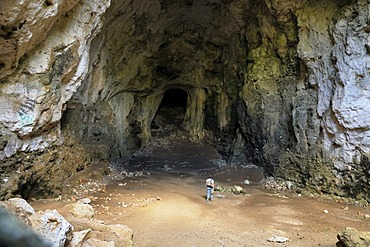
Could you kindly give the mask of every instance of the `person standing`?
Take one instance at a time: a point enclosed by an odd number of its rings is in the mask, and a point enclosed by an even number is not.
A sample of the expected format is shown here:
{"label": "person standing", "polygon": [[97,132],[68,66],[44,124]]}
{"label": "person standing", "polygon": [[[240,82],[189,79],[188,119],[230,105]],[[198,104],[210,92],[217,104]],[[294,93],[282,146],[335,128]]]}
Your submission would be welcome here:
{"label": "person standing", "polygon": [[207,202],[209,200],[210,202],[213,198],[213,192],[215,184],[215,182],[212,176],[209,176],[206,180],[206,185],[207,191],[206,198]]}

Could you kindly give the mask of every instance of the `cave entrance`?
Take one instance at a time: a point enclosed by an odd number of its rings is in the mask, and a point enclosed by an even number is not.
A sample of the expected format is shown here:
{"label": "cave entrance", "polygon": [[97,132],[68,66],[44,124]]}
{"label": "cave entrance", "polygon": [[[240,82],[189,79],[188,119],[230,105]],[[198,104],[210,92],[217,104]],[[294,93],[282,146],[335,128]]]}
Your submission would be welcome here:
{"label": "cave entrance", "polygon": [[179,131],[183,130],[182,125],[184,118],[186,110],[188,98],[188,94],[185,90],[177,88],[171,88],[166,90],[164,94],[161,102],[159,106],[155,117],[151,125],[151,131],[153,135],[157,134],[162,133],[160,134],[167,135],[172,133],[175,131]]}

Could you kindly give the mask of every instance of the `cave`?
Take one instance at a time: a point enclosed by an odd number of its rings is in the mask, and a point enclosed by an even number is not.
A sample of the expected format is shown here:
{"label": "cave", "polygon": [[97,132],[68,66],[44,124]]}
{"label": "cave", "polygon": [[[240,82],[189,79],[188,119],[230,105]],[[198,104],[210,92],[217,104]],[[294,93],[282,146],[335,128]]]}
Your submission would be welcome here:
{"label": "cave", "polygon": [[[336,194],[362,197],[368,193],[350,189],[346,182],[355,177],[359,184],[352,185],[369,187],[362,183],[370,145],[368,141],[368,122],[362,116],[369,115],[364,103],[368,98],[365,93],[368,87],[366,70],[368,29],[363,1],[331,1],[322,6],[316,1],[289,2],[261,1],[149,1],[131,2],[123,0],[62,4],[53,12],[57,5],[48,3],[38,12],[31,12],[32,8],[15,7],[23,18],[15,18],[10,14],[15,11],[4,11],[1,39],[1,103],[4,109],[1,115],[2,142],[0,157],[6,164],[1,173],[7,174],[20,165],[13,158],[18,155],[27,157],[28,152],[44,152],[48,149],[75,147],[83,153],[79,168],[67,169],[71,171],[78,170],[96,158],[107,161],[130,156],[147,145],[167,127],[172,126],[185,133],[194,143],[208,141],[228,163],[252,163],[265,170],[266,175],[279,177],[316,188],[332,188],[331,181],[340,180],[335,189]],[[342,23],[357,23],[362,28],[360,33],[340,29]],[[364,67],[353,66],[344,69],[342,65],[353,59],[352,54],[357,58],[356,63]],[[38,29],[23,19],[28,15],[38,24]],[[359,42],[345,43],[341,37],[348,35]],[[2,191],[3,196],[13,193],[9,189]],[[341,55],[342,47],[348,47],[345,55]],[[29,165],[37,160],[28,158]],[[162,127],[160,121],[169,120]],[[312,171],[321,175],[312,177]],[[46,23],[43,15],[50,17]]]}
{"label": "cave", "polygon": [[[50,15],[50,22],[43,22],[38,13],[31,17],[41,25],[37,30],[29,23],[6,14],[2,38],[1,74],[2,102],[6,110],[2,116],[4,143],[1,156],[5,160],[20,152],[34,151],[61,144],[64,135],[64,143],[102,141],[113,152],[106,157],[127,157],[149,142],[158,125],[155,118],[161,115],[166,104],[178,105],[177,101],[169,102],[172,96],[186,106],[185,112],[174,113],[177,126],[181,126],[195,142],[203,140],[209,134],[224,145],[215,145],[228,161],[252,162],[279,176],[295,178],[296,182],[312,183],[299,166],[301,156],[308,166],[333,166],[335,171],[328,180],[342,177],[346,169],[361,165],[369,150],[367,142],[363,144],[357,136],[367,136],[367,122],[360,117],[368,113],[361,100],[353,101],[351,97],[357,95],[367,99],[363,91],[367,89],[365,70],[336,72],[347,57],[337,55],[342,43],[339,23],[350,22],[363,26],[362,33],[353,36],[353,41],[367,36],[368,27],[360,10],[363,2],[333,1],[322,6],[316,2],[288,3],[262,1],[145,1],[133,3],[122,0],[108,2],[84,4],[77,2],[60,6],[60,11],[49,13],[48,9],[57,8],[54,4],[46,4],[39,14]],[[358,64],[365,64],[368,44],[364,41],[356,48],[351,46],[351,52],[359,57]],[[318,17],[325,16],[321,21],[310,21],[312,12]],[[14,81],[21,82],[19,90],[11,88]],[[298,174],[291,174],[291,165],[298,167]],[[19,11],[26,16],[30,9],[20,7]],[[356,82],[349,87],[343,88],[344,81]],[[33,33],[31,38],[23,40],[22,35]],[[359,102],[352,108],[349,102]],[[346,11],[352,15],[343,17]],[[80,16],[75,20],[69,16]],[[357,107],[359,111],[348,110]],[[348,76],[358,74],[353,78]]]}
{"label": "cave", "polygon": [[[201,160],[206,165],[204,174],[222,167],[242,169],[259,169],[265,179],[273,178],[295,184],[296,191],[307,190],[318,193],[370,203],[369,166],[370,152],[369,93],[370,86],[369,29],[369,9],[367,0],[335,0],[323,2],[318,0],[289,1],[265,0],[161,0],[47,1],[39,6],[34,5],[35,0],[26,0],[23,5],[4,4],[0,11],[0,158],[0,186],[0,199],[7,199],[18,195],[28,199],[33,196],[46,197],[58,196],[65,188],[66,181],[79,182],[73,178],[94,168],[94,181],[101,179],[95,172],[106,173],[110,168],[130,172],[147,167],[171,173],[172,165],[158,160],[148,162],[153,153],[161,154],[160,145],[169,145],[174,149],[168,151],[186,159],[192,156],[197,157],[196,148],[207,154],[212,154],[212,162]],[[198,171],[196,165],[192,169],[185,160],[180,175]],[[176,143],[187,144],[186,148],[177,148]],[[144,161],[137,159],[144,153]],[[234,174],[235,179],[245,173]]]}
{"label": "cave", "polygon": [[178,88],[171,88],[166,90],[153,120],[151,124],[152,134],[153,136],[153,132],[159,130],[157,129],[162,129],[169,125],[181,130],[181,125],[184,119],[187,106],[187,99],[188,95],[186,91]]}

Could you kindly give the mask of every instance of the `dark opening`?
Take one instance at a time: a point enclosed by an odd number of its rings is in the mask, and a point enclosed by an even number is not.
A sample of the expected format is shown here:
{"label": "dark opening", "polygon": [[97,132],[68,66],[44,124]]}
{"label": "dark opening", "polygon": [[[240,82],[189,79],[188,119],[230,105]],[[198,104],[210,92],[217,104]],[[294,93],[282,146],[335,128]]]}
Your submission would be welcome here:
{"label": "dark opening", "polygon": [[186,109],[187,103],[187,99],[188,95],[186,91],[176,88],[173,88],[166,90],[158,109],[155,117],[151,125],[152,132],[153,134],[158,133],[169,134],[169,131],[181,130],[181,123],[183,122],[184,116]]}
{"label": "dark opening", "polygon": [[162,99],[162,101],[159,107],[159,108],[164,107],[170,107],[174,108],[179,107],[186,109],[187,101],[187,94],[184,90],[175,88],[171,89],[168,89],[165,93]]}

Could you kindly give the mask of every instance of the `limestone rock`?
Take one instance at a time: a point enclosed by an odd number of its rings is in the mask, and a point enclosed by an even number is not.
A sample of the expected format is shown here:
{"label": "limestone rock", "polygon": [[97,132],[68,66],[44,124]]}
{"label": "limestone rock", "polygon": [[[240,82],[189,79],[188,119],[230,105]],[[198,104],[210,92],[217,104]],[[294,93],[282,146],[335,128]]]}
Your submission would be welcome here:
{"label": "limestone rock", "polygon": [[239,194],[244,193],[244,191],[242,187],[240,186],[234,185],[231,189],[234,194]]}
{"label": "limestone rock", "polygon": [[47,210],[44,212],[38,212],[29,217],[31,224],[32,229],[38,233],[54,247],[62,247],[71,240],[73,228],[71,224],[65,220],[63,216],[62,216],[55,210]]}
{"label": "limestone rock", "polygon": [[128,227],[124,225],[119,224],[115,224],[113,225],[107,225],[107,226],[109,230],[110,231],[114,233],[118,236],[120,236],[130,239],[134,238],[133,237],[133,230]]}
{"label": "limestone rock", "polygon": [[27,203],[27,201],[21,198],[12,198],[7,201],[1,202],[0,201],[0,206],[1,204],[4,206],[10,211],[14,214],[23,222],[28,225],[30,224],[28,218],[35,213],[34,209]]}
{"label": "limestone rock", "polygon": [[88,230],[85,230],[77,232],[73,232],[73,235],[71,241],[65,246],[68,247],[80,247],[84,244],[83,242],[87,239],[89,234],[91,231],[91,229],[86,229]]}
{"label": "limestone rock", "polygon": [[57,20],[64,14],[70,10],[79,0],[69,0],[47,1],[46,4],[35,4],[33,0],[21,1],[10,1],[6,0],[2,2],[0,20],[0,24],[2,27],[2,34],[0,40],[0,45],[2,48],[0,54],[0,64],[2,65],[0,69],[0,79],[8,75],[16,69],[20,58],[27,52],[31,50],[46,38],[46,36]]}
{"label": "limestone rock", "polygon": [[31,215],[35,213],[35,212],[31,205],[28,204],[27,201],[21,198],[12,198],[8,200],[8,201],[17,208],[21,210],[30,216]]}
{"label": "limestone rock", "polygon": [[284,243],[289,241],[289,238],[280,236],[274,236],[269,238],[266,240],[269,242],[281,243]]}
{"label": "limestone rock", "polygon": [[370,246],[370,232],[361,232],[353,228],[347,227],[347,228],[337,235],[338,240],[339,240],[336,244],[337,247],[365,247]]}
{"label": "limestone rock", "polygon": [[41,247],[48,247],[51,246],[47,243],[39,236],[31,230],[28,226],[21,222],[13,215],[0,205],[0,246],[7,247],[21,246],[28,247],[32,247],[36,246]]}
{"label": "limestone rock", "polygon": [[94,219],[84,219],[72,217],[67,217],[69,222],[73,225],[75,230],[80,231],[87,229],[91,229],[91,232],[89,234],[89,239],[102,240],[106,240],[113,241],[116,246],[128,247],[135,246],[133,239],[133,233],[132,229],[131,229],[126,226],[118,224],[114,225],[106,225],[99,221]]}
{"label": "limestone rock", "polygon": [[[19,81],[17,87],[7,83],[2,83],[0,99],[1,107],[0,121],[6,129],[16,133],[20,136],[26,136],[32,132],[34,128],[44,130],[32,138],[23,138],[22,150],[39,150],[53,143],[57,143],[60,136],[58,129],[51,130],[46,126],[59,121],[63,110],[63,104],[71,98],[72,94],[76,91],[87,72],[86,64],[90,54],[84,51],[89,49],[91,39],[97,34],[101,16],[109,5],[109,1],[99,1],[95,2],[72,0],[48,1],[49,4],[33,4],[34,0],[29,0],[21,4],[3,4],[8,10],[5,15],[1,15],[0,21],[9,32],[9,39],[3,42],[11,44],[14,40],[15,47],[8,47],[15,56],[2,56],[2,59],[10,59],[1,63],[0,69],[8,72],[0,75],[7,75],[17,67],[19,58],[27,51],[28,55],[20,65],[24,69],[15,72],[7,77],[6,81]],[[14,149],[12,145],[6,155],[14,155]],[[68,11],[69,20],[66,24],[64,16]],[[1,51],[6,53],[11,52],[3,48]]]}
{"label": "limestone rock", "polygon": [[66,205],[65,208],[74,216],[78,218],[88,218],[86,219],[92,218],[95,214],[93,207],[91,205],[80,202],[82,201],[78,201],[75,203]]}

